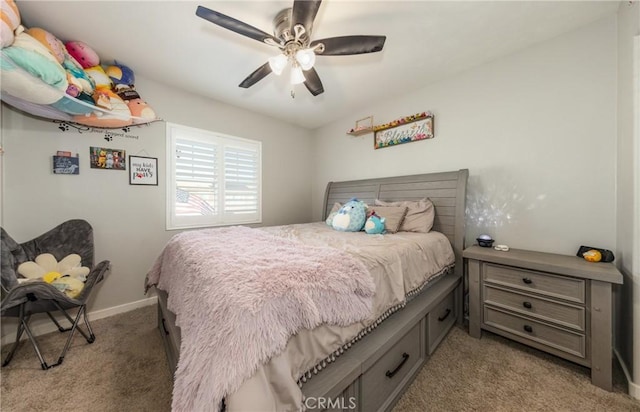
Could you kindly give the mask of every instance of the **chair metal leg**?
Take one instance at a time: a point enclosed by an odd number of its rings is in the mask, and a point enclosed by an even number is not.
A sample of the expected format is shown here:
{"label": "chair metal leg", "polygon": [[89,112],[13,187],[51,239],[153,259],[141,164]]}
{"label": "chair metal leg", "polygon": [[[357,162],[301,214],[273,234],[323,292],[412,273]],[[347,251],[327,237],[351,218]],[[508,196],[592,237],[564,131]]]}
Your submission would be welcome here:
{"label": "chair metal leg", "polygon": [[[87,335],[85,331],[78,325],[79,316],[82,312],[86,314],[86,307],[85,305],[80,306],[75,321],[71,317],[66,310],[63,309],[59,304],[59,303],[54,301],[54,303],[57,308],[67,319],[73,326],[65,331],[73,330],[75,327],[84,337],[88,343],[91,343],[95,340],[89,335]],[[88,328],[91,334],[91,330],[89,326]],[[86,322],[86,315],[85,316],[85,324]]]}
{"label": "chair metal leg", "polygon": [[41,353],[38,345],[25,319],[20,320],[24,325],[25,332],[26,332],[33,347],[40,361],[41,366],[43,370],[46,370],[50,368],[50,367],[45,361]]}
{"label": "chair metal leg", "polygon": [[[71,321],[72,325],[71,330],[66,343],[63,350],[60,355],[58,361],[54,364],[50,366],[51,368],[59,365],[63,363],[66,353],[69,348],[76,329],[81,332],[84,337],[86,338],[88,343],[92,343],[94,339],[92,333],[91,335],[92,341],[78,325],[80,318],[84,313],[86,321],[86,308],[83,304],[78,311],[75,320]],[[60,308],[67,318],[71,320],[67,312]]]}
{"label": "chair metal leg", "polygon": [[41,353],[38,345],[28,325],[31,315],[26,315],[24,310],[25,304],[20,304],[19,318],[20,322],[18,327],[17,338],[13,348],[5,360],[2,366],[6,366],[11,360],[15,351],[19,344],[22,333],[26,332],[29,339],[40,362],[42,369],[45,370],[49,368],[43,357]]}
{"label": "chair metal leg", "polygon": [[84,322],[90,335],[90,339],[87,339],[87,342],[91,344],[92,343],[95,341],[95,336],[93,332],[87,316],[87,314],[86,307],[83,312],[84,320]]}
{"label": "chair metal leg", "polygon": [[[20,344],[20,340],[24,331],[24,327],[23,326],[22,321],[20,321],[17,328],[15,341],[10,351],[7,355],[5,359],[2,364],[2,368],[8,365],[12,359],[17,349]],[[21,312],[20,313],[22,319],[23,312],[23,308],[21,308]],[[26,320],[28,321],[29,316]]]}
{"label": "chair metal leg", "polygon": [[65,332],[71,330],[70,328],[65,328],[61,326],[57,320],[50,312],[46,312],[46,313],[48,316],[57,327],[60,332]]}
{"label": "chair metal leg", "polygon": [[[25,316],[24,311],[24,305],[20,306],[19,322],[16,334],[16,340],[1,366],[7,366],[12,359],[20,343],[20,339],[25,331],[29,339],[40,362],[42,369],[46,370],[62,364],[66,353],[69,349],[76,330],[81,333],[88,343],[93,343],[96,339],[88,320],[85,305],[80,305],[74,320],[57,302],[53,302],[58,309],[72,325],[70,328],[63,328],[57,320],[48,312],[46,312],[49,317],[56,325],[61,332],[66,331],[70,332],[63,349],[58,358],[56,363],[50,365],[46,363],[35,338],[29,327],[30,315]],[[88,334],[78,325],[82,316],[89,333]]]}

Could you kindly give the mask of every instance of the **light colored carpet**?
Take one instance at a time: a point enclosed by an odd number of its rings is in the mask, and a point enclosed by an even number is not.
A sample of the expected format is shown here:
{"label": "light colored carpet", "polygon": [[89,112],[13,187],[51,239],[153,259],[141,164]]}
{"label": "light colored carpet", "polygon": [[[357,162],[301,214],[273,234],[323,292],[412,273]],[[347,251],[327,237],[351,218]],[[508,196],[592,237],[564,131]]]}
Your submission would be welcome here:
{"label": "light colored carpet", "polygon": [[[156,322],[156,306],[150,306],[119,315],[91,322],[97,340],[89,345],[80,333],[76,333],[62,365],[43,371],[32,347],[28,340],[22,343],[10,364],[0,371],[1,382],[0,407],[2,412],[60,411],[71,412],[128,412],[141,411],[158,412],[170,410],[172,382]],[[67,333],[56,332],[37,338],[47,363],[55,363],[66,341]],[[9,344],[2,348],[2,360],[6,356]]]}
{"label": "light colored carpet", "polygon": [[[640,403],[626,395],[626,388],[619,370],[616,376],[615,391],[610,393],[591,385],[587,369],[485,332],[480,340],[472,339],[464,330],[455,327],[427,363],[407,392],[396,406],[394,412],[446,411],[640,411]],[[142,411],[161,412],[170,410],[171,380],[156,321],[156,307],[152,306],[93,322],[96,341],[90,345],[77,333],[63,365],[43,372],[31,346],[24,341],[10,365],[1,370],[0,409],[4,412],[32,411],[99,412]],[[67,334],[53,333],[39,338],[47,360],[56,359]],[[2,357],[6,355],[7,347],[2,347]]]}

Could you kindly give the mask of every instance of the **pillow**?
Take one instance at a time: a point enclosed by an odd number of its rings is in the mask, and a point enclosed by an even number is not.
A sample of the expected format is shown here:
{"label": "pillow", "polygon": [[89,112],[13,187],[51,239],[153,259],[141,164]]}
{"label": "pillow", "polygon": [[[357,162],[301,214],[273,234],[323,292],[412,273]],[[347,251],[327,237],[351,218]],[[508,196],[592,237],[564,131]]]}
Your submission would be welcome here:
{"label": "pillow", "polygon": [[328,226],[332,226],[332,223],[333,219],[339,210],[342,206],[343,205],[337,202],[332,206],[332,207],[325,221],[325,222]]}
{"label": "pillow", "polygon": [[408,206],[375,206],[375,208],[371,209],[377,215],[381,218],[385,218],[385,228],[387,233],[396,233],[400,228],[407,214],[408,210]]}
{"label": "pillow", "polygon": [[405,217],[400,226],[399,231],[403,231],[423,233],[427,233],[431,230],[435,216],[435,210],[432,202],[429,199],[425,198],[418,201],[404,201],[392,202],[382,201],[378,199],[375,200],[375,205],[380,206],[406,206],[408,210]]}

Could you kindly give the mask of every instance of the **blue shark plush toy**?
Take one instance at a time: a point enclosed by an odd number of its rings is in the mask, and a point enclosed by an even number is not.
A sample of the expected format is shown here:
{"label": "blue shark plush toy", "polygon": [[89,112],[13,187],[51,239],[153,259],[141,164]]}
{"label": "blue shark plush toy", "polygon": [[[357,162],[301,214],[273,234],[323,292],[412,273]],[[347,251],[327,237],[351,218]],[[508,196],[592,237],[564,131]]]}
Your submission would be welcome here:
{"label": "blue shark plush toy", "polygon": [[386,218],[383,217],[381,218],[373,212],[371,216],[367,220],[365,224],[364,229],[367,234],[380,234],[385,232],[385,222]]}
{"label": "blue shark plush toy", "polygon": [[366,211],[367,207],[366,204],[353,197],[349,202],[345,203],[339,210],[337,214],[333,217],[332,226],[334,230],[343,231],[357,232],[363,229],[366,218]]}

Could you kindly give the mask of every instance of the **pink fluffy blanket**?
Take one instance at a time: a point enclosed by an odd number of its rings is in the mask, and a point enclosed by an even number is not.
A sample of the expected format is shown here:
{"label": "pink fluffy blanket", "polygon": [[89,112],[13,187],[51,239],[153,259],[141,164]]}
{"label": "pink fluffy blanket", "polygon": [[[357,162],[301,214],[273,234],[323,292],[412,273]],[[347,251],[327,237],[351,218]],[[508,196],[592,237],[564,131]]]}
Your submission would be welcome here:
{"label": "pink fluffy blanket", "polygon": [[145,287],[155,286],[168,292],[168,308],[175,313],[182,336],[179,361],[175,375],[172,405],[172,411],[201,411],[216,410],[225,396],[233,392],[264,363],[284,349],[289,338],[302,328],[311,329],[325,323],[344,326],[368,318],[376,286],[363,263],[347,253],[337,249],[304,245],[296,241],[275,236],[260,230],[237,226],[179,233],[170,240],[148,274]]}

